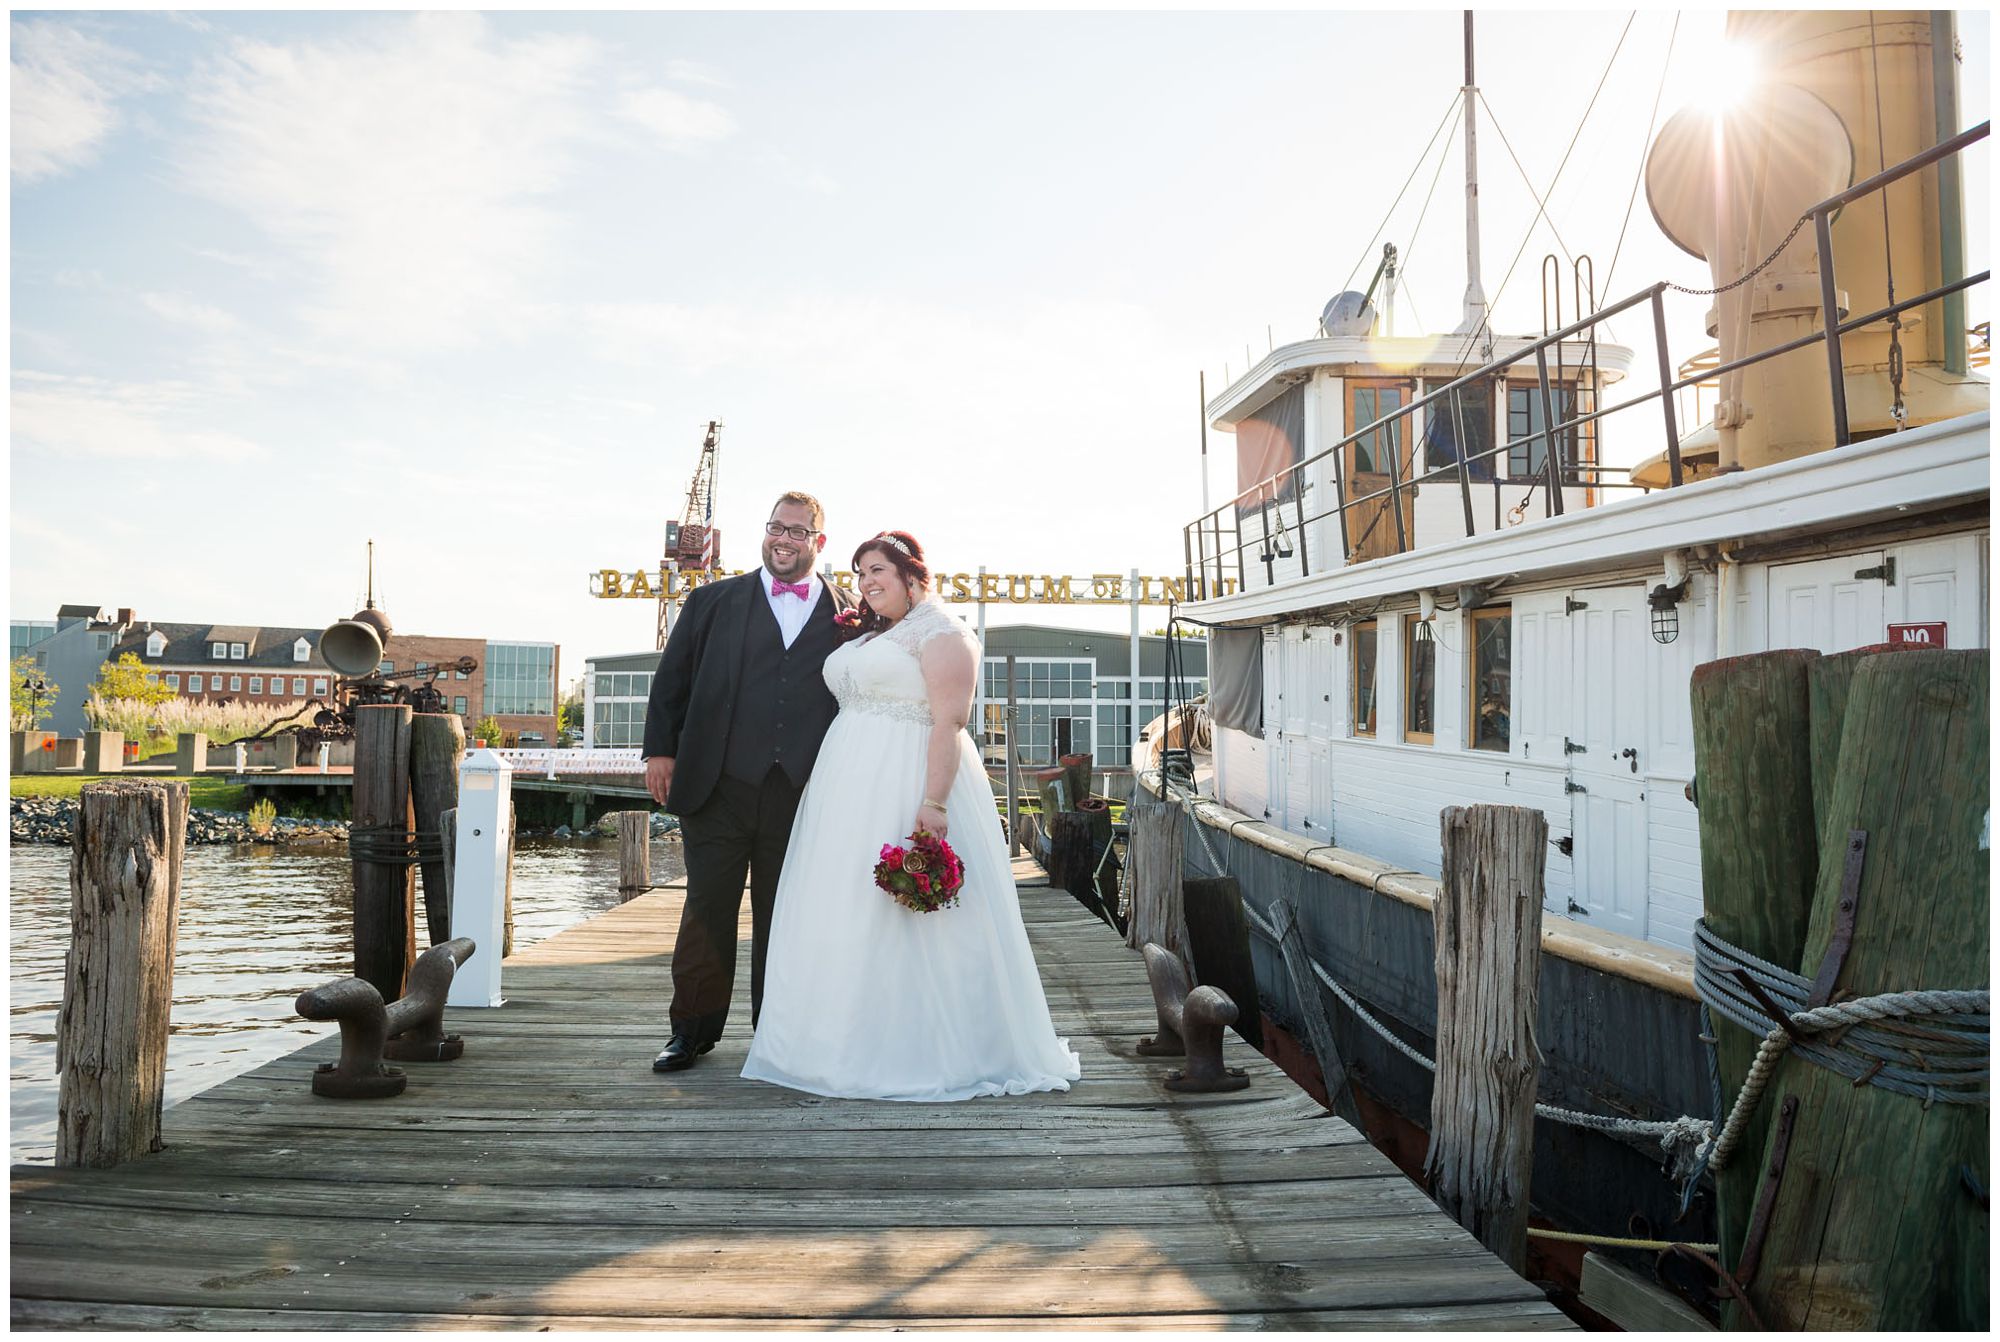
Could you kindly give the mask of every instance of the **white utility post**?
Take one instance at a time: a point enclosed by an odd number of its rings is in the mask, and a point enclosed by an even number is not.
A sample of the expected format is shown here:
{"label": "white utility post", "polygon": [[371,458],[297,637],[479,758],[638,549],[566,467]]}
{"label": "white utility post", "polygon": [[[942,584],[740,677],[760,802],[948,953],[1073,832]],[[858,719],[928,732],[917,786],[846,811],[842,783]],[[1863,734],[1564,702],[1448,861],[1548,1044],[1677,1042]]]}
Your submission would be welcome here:
{"label": "white utility post", "polygon": [[235,772],[241,775],[247,768],[247,748],[243,743],[239,742],[234,744],[234,762]]}
{"label": "white utility post", "polygon": [[471,937],[477,952],[453,975],[446,1005],[458,1007],[497,1007],[502,1005],[501,972],[511,809],[511,767],[493,749],[468,750],[460,768],[455,860],[453,871],[452,937]]}
{"label": "white utility post", "polygon": [[329,768],[331,742],[321,742],[318,747],[317,757],[318,773],[327,775]]}

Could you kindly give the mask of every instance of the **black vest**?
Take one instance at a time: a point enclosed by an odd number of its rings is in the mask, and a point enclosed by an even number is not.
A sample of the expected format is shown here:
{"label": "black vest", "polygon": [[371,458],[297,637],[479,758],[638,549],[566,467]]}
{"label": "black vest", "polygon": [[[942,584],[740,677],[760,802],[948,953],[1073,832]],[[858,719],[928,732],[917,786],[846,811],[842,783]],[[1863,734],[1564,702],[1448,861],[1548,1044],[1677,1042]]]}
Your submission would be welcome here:
{"label": "black vest", "polygon": [[837,711],[837,704],[822,677],[823,664],[836,645],[833,622],[816,611],[787,650],[780,629],[767,601],[759,593],[744,630],[741,660],[722,771],[738,781],[759,785],[775,764],[796,788],[805,786],[823,739]]}

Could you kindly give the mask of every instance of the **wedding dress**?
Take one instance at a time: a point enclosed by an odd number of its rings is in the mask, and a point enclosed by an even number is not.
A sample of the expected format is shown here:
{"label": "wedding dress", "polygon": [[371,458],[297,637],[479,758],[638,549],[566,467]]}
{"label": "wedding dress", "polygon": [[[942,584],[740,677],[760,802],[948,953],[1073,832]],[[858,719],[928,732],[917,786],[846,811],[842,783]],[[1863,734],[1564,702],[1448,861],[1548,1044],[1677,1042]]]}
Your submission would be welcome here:
{"label": "wedding dress", "polygon": [[797,811],[778,888],[768,946],[763,1005],[742,1076],[826,1096],[927,1102],[1066,1089],[1080,1077],[1080,1059],[1055,1032],[1022,918],[989,783],[971,739],[960,732],[958,769],[946,797],[949,841],[964,863],[964,884],[955,906],[917,914],[874,885],[873,870],[883,844],[903,844],[923,800],[931,716],[918,655],[933,638],[958,638],[978,649],[970,632],[933,596],[884,632],[844,644],[827,659],[823,673],[839,704]]}

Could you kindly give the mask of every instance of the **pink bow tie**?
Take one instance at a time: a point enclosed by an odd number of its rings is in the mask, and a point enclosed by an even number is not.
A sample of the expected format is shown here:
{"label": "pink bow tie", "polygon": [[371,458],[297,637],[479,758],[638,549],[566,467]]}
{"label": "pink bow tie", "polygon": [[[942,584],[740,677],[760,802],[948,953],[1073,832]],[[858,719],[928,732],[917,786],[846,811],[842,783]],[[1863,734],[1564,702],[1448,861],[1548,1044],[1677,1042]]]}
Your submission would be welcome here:
{"label": "pink bow tie", "polygon": [[810,582],[788,583],[774,579],[771,586],[771,592],[772,596],[789,593],[801,599],[807,598],[810,590]]}

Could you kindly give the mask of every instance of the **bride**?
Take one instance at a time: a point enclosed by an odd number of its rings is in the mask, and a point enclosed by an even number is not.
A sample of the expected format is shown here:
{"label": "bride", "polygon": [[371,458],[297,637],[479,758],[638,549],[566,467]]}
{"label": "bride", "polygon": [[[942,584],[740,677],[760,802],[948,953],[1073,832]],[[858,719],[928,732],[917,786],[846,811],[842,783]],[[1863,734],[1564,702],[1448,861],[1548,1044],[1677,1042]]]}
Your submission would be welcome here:
{"label": "bride", "polygon": [[[986,775],[965,729],[978,667],[977,643],[931,592],[922,548],[907,532],[889,532],[861,544],[853,559],[863,601],[847,641],[826,660],[823,674],[840,706],[800,802],[775,899],[762,1010],[742,1076],[826,1096],[929,1101],[1066,1089],[1080,1077],[1080,1058],[1055,1033],[1024,926]],[[911,912],[873,884],[873,869],[883,844],[900,843],[919,825],[949,839],[965,866],[958,905],[927,913]]]}

